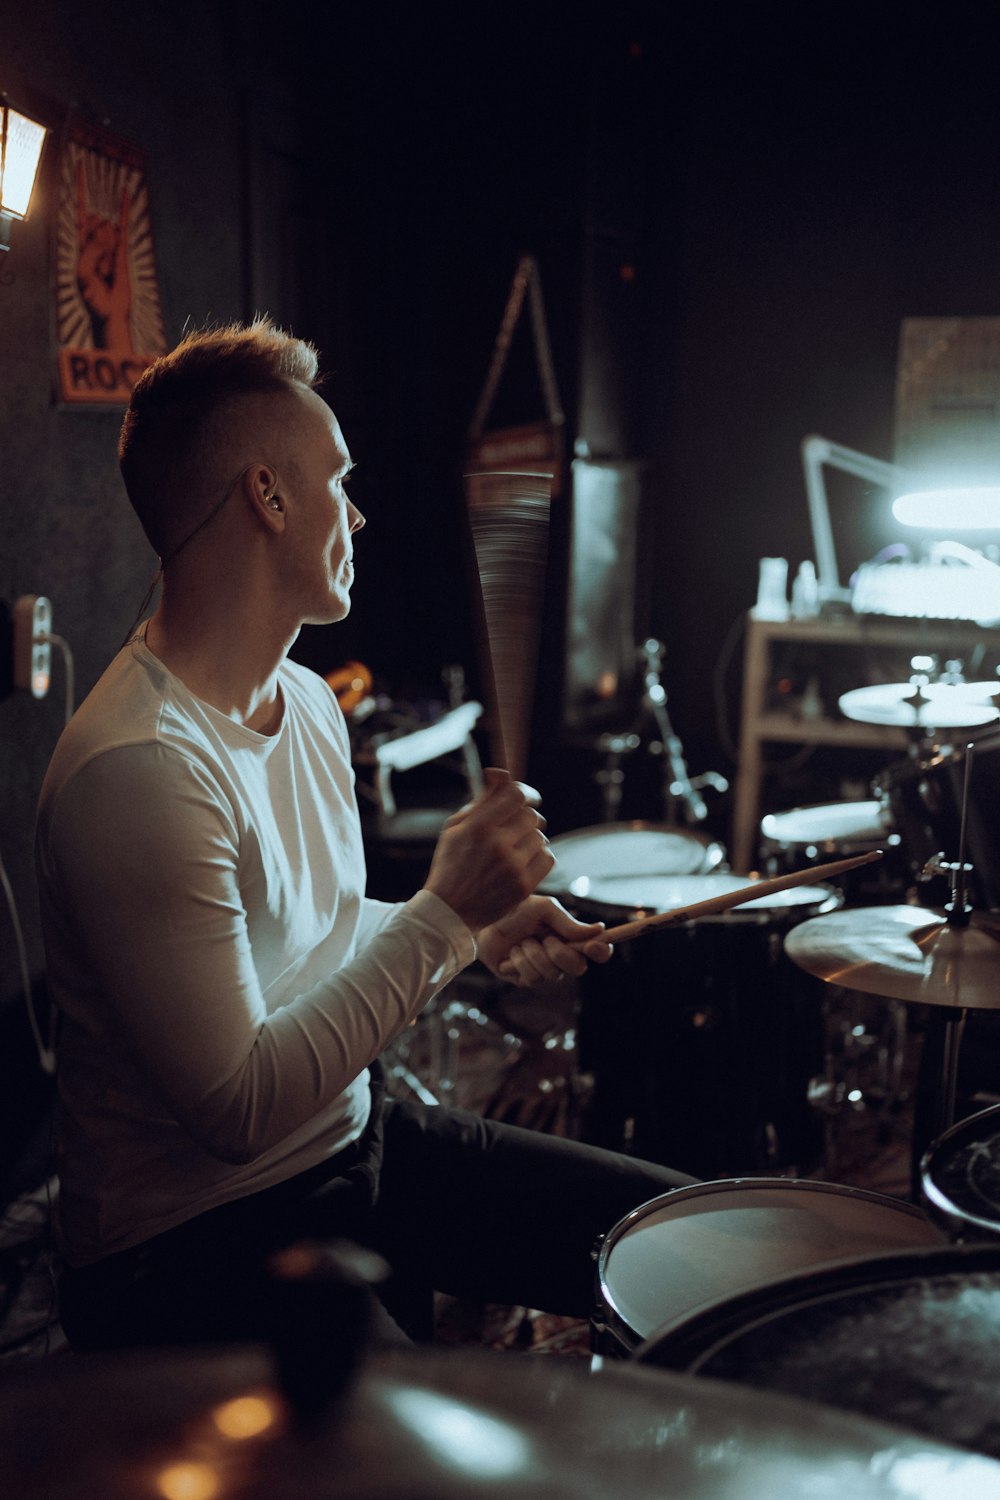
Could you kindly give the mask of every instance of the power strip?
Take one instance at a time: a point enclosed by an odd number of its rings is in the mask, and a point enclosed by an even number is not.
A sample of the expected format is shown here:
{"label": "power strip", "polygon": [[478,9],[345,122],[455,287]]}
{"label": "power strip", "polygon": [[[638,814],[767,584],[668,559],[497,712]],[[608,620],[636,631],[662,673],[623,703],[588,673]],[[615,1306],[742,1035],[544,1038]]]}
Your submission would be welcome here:
{"label": "power strip", "polygon": [[34,595],[24,595],[15,602],[13,617],[13,670],[15,687],[30,691],[36,699],[44,698],[49,690],[51,671],[51,647],[52,607],[47,597]]}

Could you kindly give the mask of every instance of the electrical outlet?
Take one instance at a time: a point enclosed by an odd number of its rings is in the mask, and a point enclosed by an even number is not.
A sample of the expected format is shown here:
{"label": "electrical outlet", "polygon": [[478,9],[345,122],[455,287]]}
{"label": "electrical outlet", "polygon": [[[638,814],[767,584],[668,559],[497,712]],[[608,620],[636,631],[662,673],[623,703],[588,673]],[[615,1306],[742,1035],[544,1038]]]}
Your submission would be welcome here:
{"label": "electrical outlet", "polygon": [[30,690],[35,699],[46,697],[50,684],[52,611],[50,601],[44,596],[24,595],[15,602],[13,622],[13,670],[15,687]]}

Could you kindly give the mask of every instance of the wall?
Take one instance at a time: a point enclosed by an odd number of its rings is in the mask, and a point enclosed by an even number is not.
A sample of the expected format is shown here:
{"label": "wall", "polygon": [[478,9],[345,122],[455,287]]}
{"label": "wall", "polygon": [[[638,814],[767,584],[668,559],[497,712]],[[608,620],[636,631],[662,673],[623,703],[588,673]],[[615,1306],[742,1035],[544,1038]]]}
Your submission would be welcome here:
{"label": "wall", "polygon": [[[13,230],[7,268],[14,281],[0,287],[0,598],[8,607],[23,593],[43,593],[53,601],[54,629],[70,642],[75,657],[78,701],[92,685],[124,637],[156,564],[127,503],[114,458],[120,411],[58,409],[53,400],[53,354],[50,345],[50,269],[59,135],[71,108],[145,148],[161,295],[169,339],[176,339],[185,321],[230,320],[274,299],[279,315],[297,287],[295,276],[280,278],[267,216],[251,219],[253,193],[263,184],[284,193],[296,174],[274,164],[296,158],[285,139],[278,154],[268,128],[254,125],[246,105],[251,81],[258,112],[295,79],[294,69],[277,43],[269,49],[266,86],[261,88],[255,45],[261,6],[80,4],[59,0],[28,7],[0,2],[0,87],[52,127],[32,216]],[[39,703],[21,691],[0,700],[0,850],[20,911],[32,979],[42,971],[42,956],[32,868],[33,817],[39,788],[63,718],[63,668],[56,656],[51,694]],[[15,937],[5,904],[0,904],[0,1054],[23,1065],[13,1088],[4,1070],[4,1145],[17,1147],[31,1117],[17,1090],[32,1087],[31,1048],[26,1049]],[[305,322],[308,288],[294,309]],[[321,307],[313,336],[323,335]]]}

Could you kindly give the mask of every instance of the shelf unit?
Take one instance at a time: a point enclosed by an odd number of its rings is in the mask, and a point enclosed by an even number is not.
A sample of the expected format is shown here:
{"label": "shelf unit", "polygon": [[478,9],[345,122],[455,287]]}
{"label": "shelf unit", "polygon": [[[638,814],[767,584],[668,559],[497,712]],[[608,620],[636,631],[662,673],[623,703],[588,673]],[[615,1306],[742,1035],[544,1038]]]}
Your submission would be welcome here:
{"label": "shelf unit", "polygon": [[857,723],[844,718],[804,718],[800,714],[775,712],[768,704],[775,649],[798,645],[823,652],[852,648],[858,651],[885,649],[965,659],[972,648],[985,644],[993,664],[1000,653],[1000,630],[982,628],[970,622],[852,616],[819,619],[779,621],[760,619],[751,611],[748,616],[744,658],[738,770],[735,785],[730,864],[741,874],[751,869],[757,857],[766,744],[812,745],[905,753],[911,739],[904,729]]}

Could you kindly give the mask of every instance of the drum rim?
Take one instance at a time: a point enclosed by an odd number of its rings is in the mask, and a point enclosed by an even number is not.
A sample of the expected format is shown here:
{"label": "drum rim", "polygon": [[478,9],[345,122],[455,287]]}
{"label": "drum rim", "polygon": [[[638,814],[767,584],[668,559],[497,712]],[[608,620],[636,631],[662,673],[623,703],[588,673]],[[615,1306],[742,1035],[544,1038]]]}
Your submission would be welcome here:
{"label": "drum rim", "polygon": [[[687,1201],[708,1194],[748,1189],[815,1190],[843,1198],[847,1197],[903,1211],[910,1217],[927,1219],[918,1206],[869,1189],[811,1179],[745,1176],[692,1183],[660,1194],[633,1209],[613,1226],[601,1240],[597,1254],[597,1280],[599,1311],[611,1332],[628,1348],[635,1349],[640,1339],[612,1295],[607,1279],[608,1263],[614,1247],[643,1219],[647,1218],[667,1202]],[[838,1265],[854,1257],[844,1256],[822,1265]],[[669,1327],[684,1319],[676,1319],[662,1326]],[[776,1280],[787,1280],[791,1272]],[[755,1283],[756,1289],[765,1283]]]}
{"label": "drum rim", "polygon": [[[666,1369],[697,1373],[735,1340],[781,1319],[862,1291],[911,1285],[926,1276],[967,1274],[978,1271],[1000,1271],[1000,1244],[920,1246],[840,1259],[774,1278],[741,1292],[703,1304],[691,1312],[664,1323],[632,1350],[631,1358]],[[662,1344],[670,1340],[667,1359],[662,1358]]]}
{"label": "drum rim", "polygon": [[964,1146],[976,1138],[976,1132],[990,1115],[996,1120],[998,1129],[994,1134],[1000,1134],[1000,1103],[980,1111],[957,1122],[931,1143],[920,1160],[919,1173],[921,1192],[930,1212],[943,1221],[949,1230],[972,1226],[986,1233],[994,1240],[1000,1241],[1000,1218],[988,1219],[966,1210],[953,1201],[934,1178],[934,1169],[941,1164],[948,1148],[960,1142]]}

